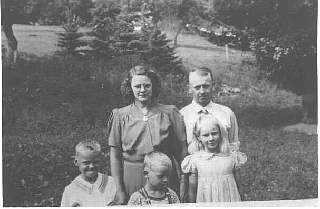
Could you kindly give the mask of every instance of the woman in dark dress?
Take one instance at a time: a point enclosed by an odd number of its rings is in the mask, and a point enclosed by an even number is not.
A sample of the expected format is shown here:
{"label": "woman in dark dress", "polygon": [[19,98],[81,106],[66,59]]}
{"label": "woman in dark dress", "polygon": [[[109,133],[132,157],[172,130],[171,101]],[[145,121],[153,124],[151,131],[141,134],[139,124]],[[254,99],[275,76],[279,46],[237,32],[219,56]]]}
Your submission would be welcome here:
{"label": "woman in dark dress", "polygon": [[144,66],[136,66],[129,71],[128,76],[121,85],[121,93],[126,97],[130,98],[132,103],[125,107],[113,110],[109,120],[110,129],[108,141],[110,148],[110,156],[111,174],[114,178],[119,189],[117,196],[121,203],[125,204],[130,195],[144,185],[145,181],[143,170],[143,160],[145,155],[150,152],[156,150],[167,154],[173,162],[174,168],[169,181],[169,187],[179,193],[180,189],[180,197],[184,202],[185,198],[186,185],[185,176],[180,176],[180,163],[187,154],[186,138],[184,122],[182,117],[175,106],[171,105],[163,105],[156,102],[155,99],[158,95],[161,87],[161,83],[159,77],[150,67]]}

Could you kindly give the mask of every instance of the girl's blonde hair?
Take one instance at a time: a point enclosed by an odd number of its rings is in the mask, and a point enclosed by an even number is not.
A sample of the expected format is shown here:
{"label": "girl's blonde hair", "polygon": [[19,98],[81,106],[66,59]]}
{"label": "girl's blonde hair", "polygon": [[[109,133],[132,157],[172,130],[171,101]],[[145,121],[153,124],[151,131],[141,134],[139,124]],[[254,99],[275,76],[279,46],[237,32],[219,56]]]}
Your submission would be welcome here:
{"label": "girl's blonde hair", "polygon": [[[226,128],[218,119],[211,114],[210,113],[208,114],[201,114],[197,121],[196,122],[193,128],[193,137],[192,141],[197,144],[198,150],[198,151],[203,150],[204,150],[204,146],[200,139],[200,133],[202,125],[206,122],[211,122],[211,124],[217,125],[219,129],[220,133],[219,152],[224,153],[228,153],[230,152],[230,148],[229,144],[228,135]],[[197,151],[192,151],[195,152]]]}

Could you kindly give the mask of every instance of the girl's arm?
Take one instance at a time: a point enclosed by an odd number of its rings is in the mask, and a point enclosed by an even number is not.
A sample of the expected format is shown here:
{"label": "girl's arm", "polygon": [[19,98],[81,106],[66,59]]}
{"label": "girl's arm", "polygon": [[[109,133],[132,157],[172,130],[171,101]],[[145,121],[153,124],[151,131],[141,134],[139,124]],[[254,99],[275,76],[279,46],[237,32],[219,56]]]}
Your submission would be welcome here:
{"label": "girl's arm", "polygon": [[243,197],[243,193],[240,183],[239,179],[240,181],[240,177],[238,172],[234,167],[233,172],[233,173],[236,183],[240,196],[241,200],[245,199]]}
{"label": "girl's arm", "polygon": [[127,196],[125,192],[123,180],[123,166],[122,153],[120,149],[116,147],[110,147],[110,160],[111,174],[115,181],[117,188],[117,198],[118,204],[126,204],[127,200]]}
{"label": "girl's arm", "polygon": [[189,177],[189,182],[188,197],[189,203],[194,203],[196,202],[197,192],[198,181],[198,177],[197,173],[191,173]]}

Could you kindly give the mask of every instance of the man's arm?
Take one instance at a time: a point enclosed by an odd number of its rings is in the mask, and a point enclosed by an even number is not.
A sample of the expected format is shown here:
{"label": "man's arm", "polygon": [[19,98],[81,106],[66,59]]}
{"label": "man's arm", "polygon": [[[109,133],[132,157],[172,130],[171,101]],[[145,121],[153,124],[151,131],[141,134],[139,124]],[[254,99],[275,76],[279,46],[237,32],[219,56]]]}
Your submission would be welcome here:
{"label": "man's arm", "polygon": [[186,134],[187,146],[187,148],[192,140],[193,136],[193,128],[191,124],[193,123],[187,120],[191,120],[190,119],[188,116],[188,114],[190,115],[191,113],[183,109],[181,110],[180,111],[180,112],[183,117],[183,121],[185,125],[186,130]]}
{"label": "man's arm", "polygon": [[242,201],[244,200],[243,195],[244,195],[242,189],[242,188],[240,184],[240,180],[239,182],[240,178],[239,173],[236,169],[233,169],[233,173],[236,183],[240,196],[240,197]]}
{"label": "man's arm", "polygon": [[110,147],[110,160],[111,174],[115,181],[117,188],[117,194],[116,192],[117,199],[117,203],[120,204],[126,204],[127,200],[127,196],[125,192],[123,180],[123,163],[122,154],[120,149],[116,147]]}
{"label": "man's arm", "polygon": [[234,113],[234,112],[231,111],[230,116],[230,120],[231,126],[229,132],[228,130],[229,141],[232,146],[232,150],[233,149],[236,151],[238,151],[240,146],[240,142],[238,138],[238,126],[237,119]]}

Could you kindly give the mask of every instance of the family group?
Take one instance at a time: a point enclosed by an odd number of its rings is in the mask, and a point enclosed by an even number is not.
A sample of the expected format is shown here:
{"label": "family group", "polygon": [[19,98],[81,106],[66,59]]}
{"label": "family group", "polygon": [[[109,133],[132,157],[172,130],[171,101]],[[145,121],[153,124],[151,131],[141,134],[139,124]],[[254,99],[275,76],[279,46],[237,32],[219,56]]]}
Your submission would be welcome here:
{"label": "family group", "polygon": [[101,147],[98,142],[90,140],[78,143],[75,148],[75,165],[79,168],[80,174],[65,189],[62,196],[61,206],[89,206],[128,205],[144,205],[211,202],[226,202],[241,201],[237,171],[247,160],[246,155],[239,151],[238,126],[236,116],[230,108],[213,102],[213,75],[210,69],[205,67],[192,69],[189,74],[189,89],[193,96],[191,103],[179,111],[174,105],[164,105],[157,102],[157,97],[160,93],[161,83],[159,76],[150,66],[138,65],[129,70],[127,78],[121,83],[121,94],[132,102],[129,106],[113,109],[107,124],[110,160],[111,176],[99,172],[101,157]]}

